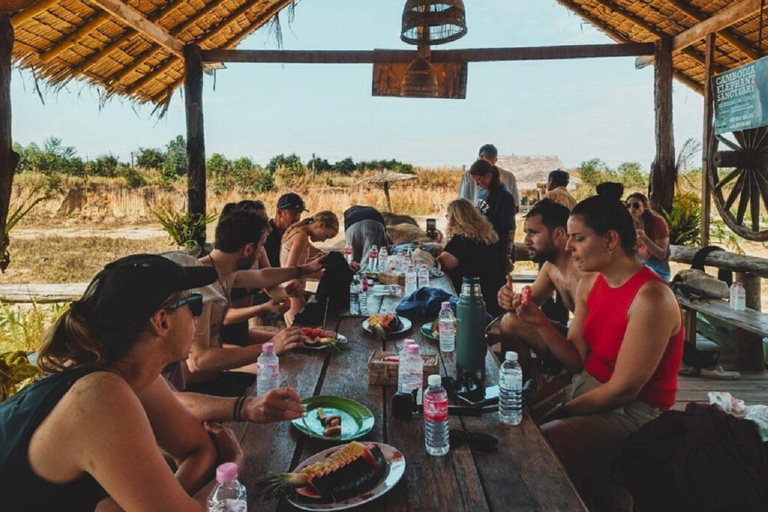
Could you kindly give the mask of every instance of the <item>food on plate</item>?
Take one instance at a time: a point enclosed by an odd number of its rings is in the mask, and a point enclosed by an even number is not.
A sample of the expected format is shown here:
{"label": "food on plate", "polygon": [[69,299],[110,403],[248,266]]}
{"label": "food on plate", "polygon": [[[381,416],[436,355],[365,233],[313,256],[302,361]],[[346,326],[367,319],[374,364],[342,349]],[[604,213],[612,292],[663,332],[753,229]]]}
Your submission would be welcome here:
{"label": "food on plate", "polygon": [[369,328],[372,332],[378,335],[382,340],[385,339],[387,333],[395,332],[403,327],[402,321],[395,315],[389,314],[383,315],[377,314],[373,314],[368,317]]}
{"label": "food on plate", "polygon": [[343,343],[339,336],[334,331],[327,331],[317,328],[301,328],[302,333],[306,338],[303,345],[309,348],[316,348],[343,349]]}
{"label": "food on plate", "polygon": [[532,290],[530,286],[524,286],[521,292],[521,300],[522,304],[529,304],[532,300]]}
{"label": "food on plate", "polygon": [[318,420],[319,420],[324,429],[323,435],[327,437],[340,437],[342,432],[341,427],[341,415],[336,415],[326,416],[323,408],[318,406],[317,411]]}
{"label": "food on plate", "polygon": [[330,503],[343,501],[373,489],[386,472],[388,464],[380,448],[376,444],[366,445],[353,441],[325,458],[306,467],[297,472],[267,475],[258,482],[259,494],[272,499],[279,499],[295,495],[298,499],[318,503]]}

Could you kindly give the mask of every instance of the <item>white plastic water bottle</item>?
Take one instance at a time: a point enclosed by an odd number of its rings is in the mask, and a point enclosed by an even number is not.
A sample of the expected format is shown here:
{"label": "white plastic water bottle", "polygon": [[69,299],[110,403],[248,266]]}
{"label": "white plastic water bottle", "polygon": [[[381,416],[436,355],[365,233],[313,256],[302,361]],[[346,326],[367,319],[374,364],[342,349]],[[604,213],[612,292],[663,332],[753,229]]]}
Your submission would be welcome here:
{"label": "white plastic water bottle", "polygon": [[378,271],[378,266],[379,262],[378,261],[379,253],[377,245],[372,245],[369,251],[368,257],[367,270],[368,272],[377,273]]}
{"label": "white plastic water bottle", "polygon": [[447,391],[441,386],[441,379],[440,375],[430,375],[428,379],[428,388],[424,391],[423,404],[424,425],[425,437],[425,444],[427,453],[434,456],[439,456],[446,455],[449,450],[448,402]]}
{"label": "white plastic water bottle", "polygon": [[455,319],[449,300],[441,303],[441,310],[438,317],[439,333],[439,340],[440,350],[443,352],[453,352],[455,349]]}
{"label": "white plastic water bottle", "polygon": [[362,285],[360,281],[360,276],[354,275],[350,284],[350,299],[349,310],[351,315],[361,315],[360,294],[362,289]]}
{"label": "white plastic water bottle", "polygon": [[421,395],[423,383],[423,360],[420,354],[420,347],[414,342],[407,346],[405,357],[401,358],[398,371],[399,392],[412,393],[415,391],[416,403],[421,403]]}
{"label": "white plastic water bottle", "polygon": [[737,281],[734,281],[730,288],[730,305],[731,309],[738,311],[744,311],[746,308],[746,291],[742,283]]}
{"label": "white plastic water bottle", "polygon": [[378,257],[378,269],[379,273],[388,271],[388,252],[386,246],[382,246],[379,252]]}
{"label": "white plastic water bottle", "polygon": [[420,267],[417,276],[417,285],[419,289],[425,287],[429,287],[429,272],[426,265],[420,265]]}
{"label": "white plastic water bottle", "polygon": [[364,316],[368,316],[368,278],[363,277],[360,284],[360,291],[358,300],[359,304],[360,314]]}
{"label": "white plastic water bottle", "polygon": [[246,488],[237,480],[238,472],[237,464],[229,462],[219,465],[216,471],[216,476],[217,484],[212,491],[208,499],[208,512],[247,512],[247,505]]}
{"label": "white plastic water bottle", "polygon": [[348,264],[350,264],[353,260],[353,249],[349,242],[347,242],[344,247],[343,252],[344,257]]}
{"label": "white plastic water bottle", "polygon": [[405,253],[403,250],[399,250],[398,252],[397,250],[397,262],[396,271],[399,272],[403,273],[407,270],[407,266],[406,262]]}
{"label": "white plastic water bottle", "polygon": [[263,352],[257,359],[257,395],[262,395],[271,390],[279,387],[279,360],[277,355],[274,351],[274,344],[270,342],[263,344],[262,348]]}
{"label": "white plastic water bottle", "polygon": [[516,352],[512,351],[507,351],[504,363],[500,366],[499,388],[499,416],[502,422],[515,425],[519,425],[522,419],[522,399],[521,395],[522,385],[522,370],[518,362],[518,356]]}
{"label": "white plastic water bottle", "polygon": [[417,290],[417,274],[413,266],[414,265],[409,265],[405,273],[405,296],[409,295]]}

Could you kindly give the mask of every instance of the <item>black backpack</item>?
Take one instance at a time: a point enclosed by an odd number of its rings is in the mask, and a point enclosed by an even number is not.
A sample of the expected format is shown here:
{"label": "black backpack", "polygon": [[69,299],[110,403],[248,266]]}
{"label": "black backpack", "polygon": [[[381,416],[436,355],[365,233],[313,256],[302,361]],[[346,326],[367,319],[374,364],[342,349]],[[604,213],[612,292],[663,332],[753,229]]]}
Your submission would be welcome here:
{"label": "black backpack", "polygon": [[313,326],[322,324],[327,305],[327,311],[329,316],[337,315],[349,308],[349,288],[354,274],[342,253],[338,251],[332,251],[324,258],[325,272],[319,283],[314,299],[306,305],[296,316],[294,320],[294,326]]}

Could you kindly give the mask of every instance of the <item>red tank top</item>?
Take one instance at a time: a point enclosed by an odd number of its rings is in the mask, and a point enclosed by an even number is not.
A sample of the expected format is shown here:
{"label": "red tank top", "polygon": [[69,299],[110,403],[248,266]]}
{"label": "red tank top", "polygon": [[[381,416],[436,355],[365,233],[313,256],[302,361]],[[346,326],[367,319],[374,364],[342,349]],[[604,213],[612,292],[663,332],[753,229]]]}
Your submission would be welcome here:
{"label": "red tank top", "polygon": [[[663,281],[651,270],[645,266],[618,288],[611,288],[600,273],[587,298],[588,313],[584,323],[582,335],[590,350],[585,363],[585,369],[600,382],[607,382],[613,374],[617,358],[628,324],[628,310],[641,286],[651,280]],[[661,410],[668,410],[674,405],[678,382],[678,373],[682,359],[684,336],[682,325],[680,331],[671,337],[657,369],[638,395],[638,399]]]}

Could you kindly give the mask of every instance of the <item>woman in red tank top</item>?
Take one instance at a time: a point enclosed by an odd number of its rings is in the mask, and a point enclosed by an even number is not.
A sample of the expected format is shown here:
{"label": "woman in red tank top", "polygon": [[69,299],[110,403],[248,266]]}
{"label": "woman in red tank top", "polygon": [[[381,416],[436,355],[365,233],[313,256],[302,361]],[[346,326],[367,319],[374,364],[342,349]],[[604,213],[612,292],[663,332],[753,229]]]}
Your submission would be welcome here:
{"label": "woman in red tank top", "polygon": [[622,203],[596,196],[580,202],[573,210],[568,223],[568,242],[566,247],[581,271],[594,273],[582,279],[576,292],[574,317],[570,325],[567,338],[563,338],[534,303],[522,305],[516,310],[520,318],[534,325],[553,353],[574,376],[573,382],[554,398],[543,401],[537,408],[546,410],[541,428],[562,460],[590,510],[624,510],[631,505],[631,497],[612,479],[611,466],[629,435],[673,405],[677,388],[677,372],[681,364],[684,334],[682,316],[673,292],[661,279],[635,259],[637,237],[632,218]]}

